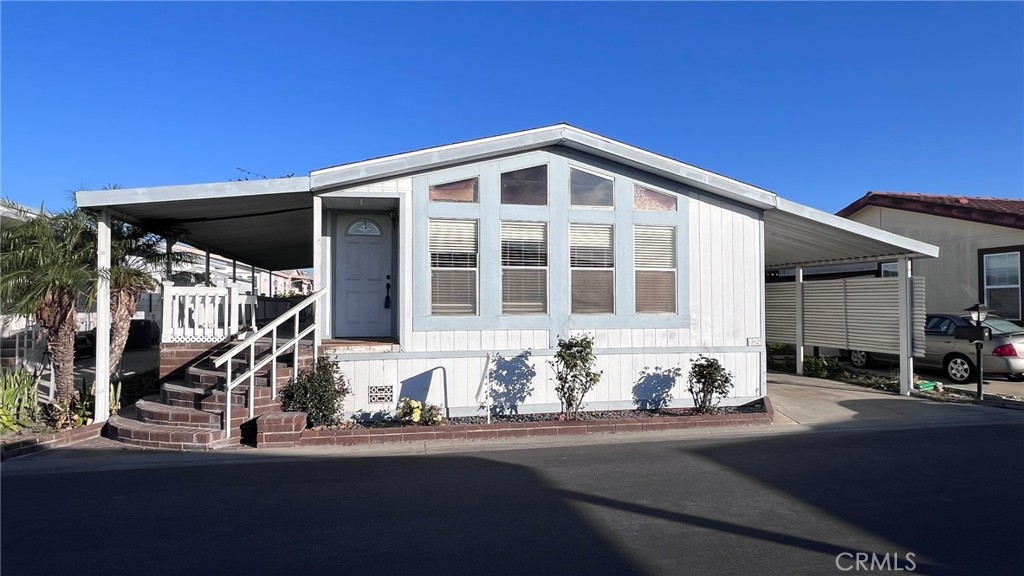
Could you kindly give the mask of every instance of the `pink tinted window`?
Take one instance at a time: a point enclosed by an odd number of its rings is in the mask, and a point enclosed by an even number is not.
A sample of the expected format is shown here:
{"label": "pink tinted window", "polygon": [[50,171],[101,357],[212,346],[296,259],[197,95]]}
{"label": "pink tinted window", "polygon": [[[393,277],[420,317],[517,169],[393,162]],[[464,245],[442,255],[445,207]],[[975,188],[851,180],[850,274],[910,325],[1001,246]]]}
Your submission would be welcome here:
{"label": "pink tinted window", "polygon": [[634,187],[634,209],[638,210],[659,211],[677,211],[677,200],[676,196],[651,190],[638,185]]}
{"label": "pink tinted window", "polygon": [[432,186],[429,187],[429,201],[455,202],[477,202],[478,184],[478,178],[473,178],[465,180]]}

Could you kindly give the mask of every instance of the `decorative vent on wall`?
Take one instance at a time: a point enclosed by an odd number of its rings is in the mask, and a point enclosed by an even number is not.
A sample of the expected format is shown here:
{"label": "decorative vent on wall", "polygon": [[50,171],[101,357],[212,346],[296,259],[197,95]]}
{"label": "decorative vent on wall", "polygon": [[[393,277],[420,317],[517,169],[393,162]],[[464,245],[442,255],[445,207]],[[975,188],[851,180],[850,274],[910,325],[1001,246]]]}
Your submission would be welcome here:
{"label": "decorative vent on wall", "polygon": [[373,404],[391,404],[394,400],[394,386],[388,385],[384,385],[380,386],[368,386],[368,403]]}

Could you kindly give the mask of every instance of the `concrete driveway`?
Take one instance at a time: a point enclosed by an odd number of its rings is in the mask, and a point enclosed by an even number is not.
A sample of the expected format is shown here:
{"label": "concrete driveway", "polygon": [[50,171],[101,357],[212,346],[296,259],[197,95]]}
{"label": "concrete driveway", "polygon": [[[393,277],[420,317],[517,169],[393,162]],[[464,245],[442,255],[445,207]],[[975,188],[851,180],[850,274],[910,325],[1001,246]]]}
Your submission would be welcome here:
{"label": "concrete driveway", "polygon": [[775,408],[777,425],[800,425],[818,428],[883,427],[916,427],[925,426],[1012,423],[1024,422],[1024,412],[969,404],[944,403],[926,399],[902,396],[888,392],[851,385],[835,381],[778,373],[768,373],[768,394]]}

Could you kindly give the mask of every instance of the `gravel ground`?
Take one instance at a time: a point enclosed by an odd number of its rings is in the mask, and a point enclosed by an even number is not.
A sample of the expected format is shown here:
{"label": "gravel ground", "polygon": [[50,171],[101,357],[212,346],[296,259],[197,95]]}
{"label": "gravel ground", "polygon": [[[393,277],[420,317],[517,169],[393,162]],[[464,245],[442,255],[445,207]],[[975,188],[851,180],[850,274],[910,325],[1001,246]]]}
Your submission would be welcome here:
{"label": "gravel ground", "polygon": [[[581,413],[579,419],[585,421],[600,421],[654,418],[669,418],[693,416],[697,414],[693,409],[682,408],[678,409],[598,411]],[[532,414],[514,414],[492,415],[491,423],[551,422],[563,420],[560,413],[534,413]],[[762,413],[766,410],[763,401],[759,400],[742,406],[718,408],[716,414]],[[400,422],[392,420],[372,421],[351,422],[345,427],[358,428],[373,428],[403,426]],[[484,424],[488,422],[485,416],[454,417],[448,420],[449,425]]]}

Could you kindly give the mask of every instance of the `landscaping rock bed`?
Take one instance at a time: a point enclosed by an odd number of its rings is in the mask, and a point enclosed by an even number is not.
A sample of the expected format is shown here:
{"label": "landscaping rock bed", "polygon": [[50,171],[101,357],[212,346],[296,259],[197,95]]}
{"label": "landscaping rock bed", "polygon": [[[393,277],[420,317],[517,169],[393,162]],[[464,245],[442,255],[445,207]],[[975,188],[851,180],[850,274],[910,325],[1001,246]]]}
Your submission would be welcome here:
{"label": "landscaping rock bed", "polygon": [[619,411],[586,413],[589,418],[569,421],[557,419],[557,415],[519,415],[522,421],[494,420],[489,424],[480,422],[470,423],[461,418],[444,425],[434,426],[404,425],[398,424],[370,426],[356,422],[344,428],[303,429],[306,414],[300,412],[267,414],[257,420],[256,447],[277,447],[335,445],[361,445],[426,441],[494,440],[517,437],[568,436],[637,432],[707,427],[765,425],[773,422],[774,413],[769,398],[748,405],[720,410],[717,414],[695,414],[685,409],[649,411]]}

